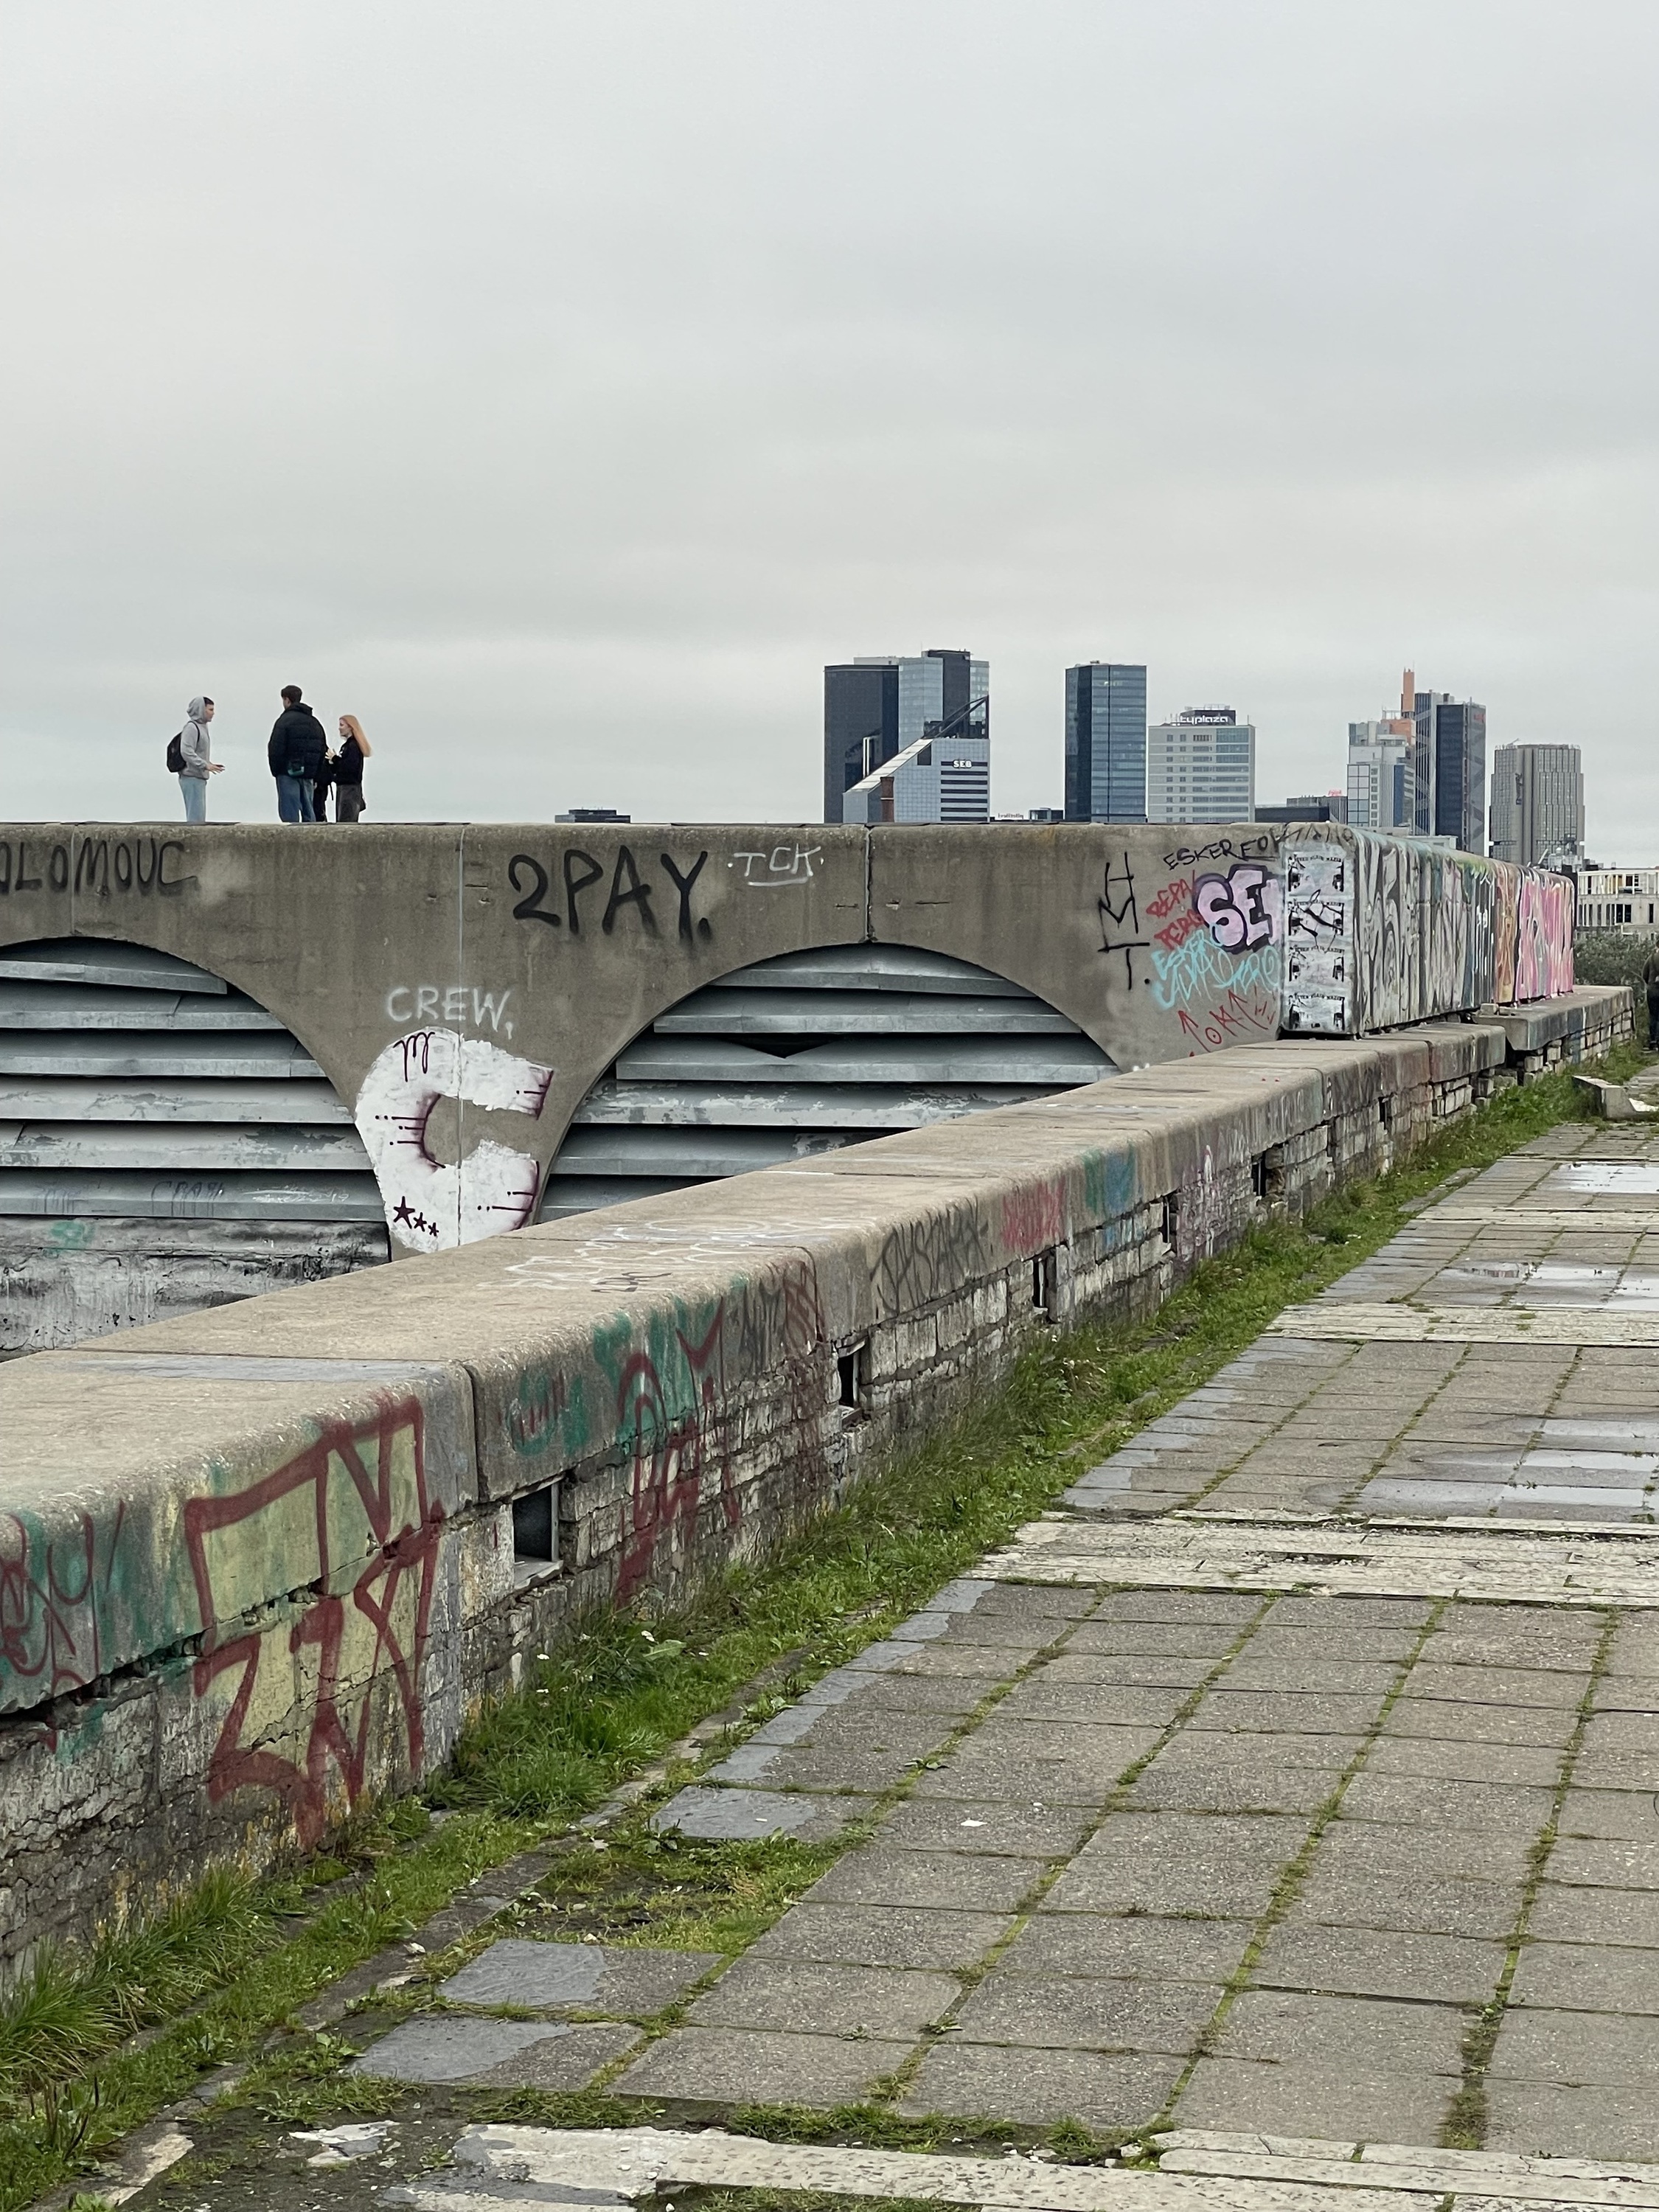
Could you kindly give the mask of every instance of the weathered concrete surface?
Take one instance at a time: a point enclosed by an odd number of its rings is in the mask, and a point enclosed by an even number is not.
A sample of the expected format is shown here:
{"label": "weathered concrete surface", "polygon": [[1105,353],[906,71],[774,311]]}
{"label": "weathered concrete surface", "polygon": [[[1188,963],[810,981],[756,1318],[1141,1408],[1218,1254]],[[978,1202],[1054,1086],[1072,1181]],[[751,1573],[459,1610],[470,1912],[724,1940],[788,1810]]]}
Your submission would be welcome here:
{"label": "weathered concrete surface", "polygon": [[1161,1066],[1071,1094],[374,1272],[173,1320],[105,1344],[0,1366],[0,1498],[7,1507],[0,1706],[0,1809],[13,1836],[0,1959],[218,1853],[258,1853],[444,1757],[464,1715],[583,1604],[675,1598],[801,1524],[892,1449],[957,1410],[1054,1321],[1151,1307],[1197,1261],[1276,1211],[1301,1207],[1346,1175],[1376,1170],[1502,1072],[1493,1025],[1455,1024],[1365,1043],[1300,1042]]}
{"label": "weathered concrete surface", "polygon": [[[615,2207],[687,2188],[793,2190],[1058,2212],[1460,2212],[1659,2205],[1659,1825],[1652,1795],[1659,1737],[1659,1421],[1651,1376],[1659,1337],[1659,1133],[1583,1123],[1559,1129],[1451,1191],[1388,1248],[1271,1332],[1005,1547],[708,1765],[654,1820],[696,1835],[844,1835],[848,1806],[866,1823],[816,1883],[735,1956],[572,1945],[559,1903],[526,1889],[509,1925],[408,2025],[362,2014],[362,2073],[458,2087],[440,2120],[410,2100],[368,2148],[343,2144],[431,2212],[574,2192]],[[470,2090],[595,2086],[652,2118],[708,2122],[754,2102],[831,2107],[855,2098],[988,2142],[1071,2119],[1128,2142],[1132,2166],[926,2156],[662,2126],[589,2133],[490,2124]],[[264,2157],[191,2183],[207,2212],[362,2202],[363,2166],[328,2182],[310,2145],[270,2132]],[[1446,1464],[1485,1454],[1480,1480],[1500,1494],[1471,1505]],[[1433,1342],[1392,1339],[1372,1316],[1436,1316]],[[1631,1334],[1604,1344],[1610,1311]]]}
{"label": "weathered concrete surface", "polygon": [[[869,941],[947,953],[1022,984],[1073,1021],[1121,1068],[1210,1055],[1294,1030],[1349,1034],[1563,992],[1571,982],[1570,886],[1428,847],[1334,830],[1313,841],[1265,825],[842,830],[645,825],[359,827],[349,839],[331,827],[73,827],[0,830],[0,947],[74,935],[123,939],[183,957],[231,982],[292,1030],[351,1110],[379,1177],[395,1249],[446,1247],[532,1218],[548,1167],[592,1084],[655,1018],[702,987],[774,954]],[[441,1104],[453,1133],[428,1137],[428,1115]]]}

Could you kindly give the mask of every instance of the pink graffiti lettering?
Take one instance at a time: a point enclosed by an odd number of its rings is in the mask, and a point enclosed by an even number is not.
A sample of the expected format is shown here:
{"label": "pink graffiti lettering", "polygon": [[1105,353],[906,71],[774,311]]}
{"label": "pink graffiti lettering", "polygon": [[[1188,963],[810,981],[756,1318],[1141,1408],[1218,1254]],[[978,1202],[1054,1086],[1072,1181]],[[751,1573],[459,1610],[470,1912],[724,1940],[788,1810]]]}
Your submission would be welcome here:
{"label": "pink graffiti lettering", "polygon": [[1217,945],[1224,950],[1238,953],[1255,949],[1275,936],[1280,889],[1276,877],[1255,863],[1241,863],[1230,869],[1225,875],[1212,874],[1198,877],[1194,890],[1194,908]]}

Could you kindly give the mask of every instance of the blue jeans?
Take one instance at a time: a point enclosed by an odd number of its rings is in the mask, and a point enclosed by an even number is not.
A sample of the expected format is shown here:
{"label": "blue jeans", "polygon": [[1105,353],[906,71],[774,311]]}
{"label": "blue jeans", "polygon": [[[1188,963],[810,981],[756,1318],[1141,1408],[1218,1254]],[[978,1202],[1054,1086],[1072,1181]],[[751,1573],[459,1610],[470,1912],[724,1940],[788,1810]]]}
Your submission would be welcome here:
{"label": "blue jeans", "polygon": [[204,823],[207,818],[206,807],[207,783],[205,779],[180,774],[178,778],[183,799],[185,823]]}
{"label": "blue jeans", "polygon": [[299,777],[279,774],[275,777],[279,818],[285,823],[310,823],[315,820],[313,794],[313,781],[308,777]]}

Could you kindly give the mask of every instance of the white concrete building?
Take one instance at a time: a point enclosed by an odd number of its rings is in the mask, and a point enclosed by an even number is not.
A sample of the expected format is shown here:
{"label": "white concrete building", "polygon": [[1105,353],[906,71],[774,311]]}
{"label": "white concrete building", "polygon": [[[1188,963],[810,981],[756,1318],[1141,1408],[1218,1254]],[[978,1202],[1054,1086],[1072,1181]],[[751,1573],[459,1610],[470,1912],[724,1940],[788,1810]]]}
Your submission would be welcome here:
{"label": "white concrete building", "polygon": [[1255,816],[1255,733],[1253,725],[1240,722],[1231,707],[1210,706],[1188,709],[1170,720],[1150,726],[1147,733],[1147,817],[1150,821],[1171,823],[1251,821]]}
{"label": "white concrete building", "polygon": [[1607,930],[1626,935],[1650,935],[1659,932],[1659,867],[1629,869],[1586,869],[1578,875],[1575,924],[1577,931]]}
{"label": "white concrete building", "polygon": [[1375,831],[1410,830],[1413,818],[1414,781],[1412,762],[1413,726],[1401,717],[1351,722],[1348,726],[1347,789],[1347,820],[1352,826]]}
{"label": "white concrete building", "polygon": [[849,788],[843,798],[843,821],[849,823],[982,823],[989,821],[989,738],[956,734],[920,738]]}

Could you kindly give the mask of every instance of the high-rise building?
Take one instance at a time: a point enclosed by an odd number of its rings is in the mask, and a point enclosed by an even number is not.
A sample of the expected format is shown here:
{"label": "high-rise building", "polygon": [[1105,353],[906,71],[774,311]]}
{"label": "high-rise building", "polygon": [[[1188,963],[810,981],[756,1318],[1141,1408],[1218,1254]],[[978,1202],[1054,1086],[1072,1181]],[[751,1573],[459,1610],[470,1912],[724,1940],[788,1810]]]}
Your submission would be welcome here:
{"label": "high-rise building", "polygon": [[898,730],[898,660],[878,656],[824,667],[824,821],[841,823],[843,795],[854,784],[891,758],[900,749]]}
{"label": "high-rise building", "polygon": [[[932,649],[921,655],[860,658],[824,670],[824,820],[987,821],[989,817],[988,662],[975,659],[965,651]],[[882,783],[897,778],[886,803],[948,807],[946,812],[882,812]]]}
{"label": "high-rise building", "polygon": [[1147,812],[1152,821],[1168,823],[1248,821],[1255,817],[1255,726],[1239,721],[1231,707],[1212,706],[1188,709],[1174,719],[1148,727]]}
{"label": "high-rise building", "polygon": [[1414,824],[1417,834],[1452,838],[1459,849],[1475,854],[1485,853],[1486,789],[1486,710],[1484,706],[1432,691],[1413,691]]}
{"label": "high-rise building", "polygon": [[1146,667],[1143,665],[1095,662],[1069,667],[1066,675],[1065,811],[1066,820],[1139,823],[1146,820],[1147,779]]}
{"label": "high-rise building", "polygon": [[1584,836],[1584,804],[1580,749],[1575,745],[1522,744],[1499,746],[1493,754],[1490,823],[1490,857],[1530,866],[1581,858]]}

